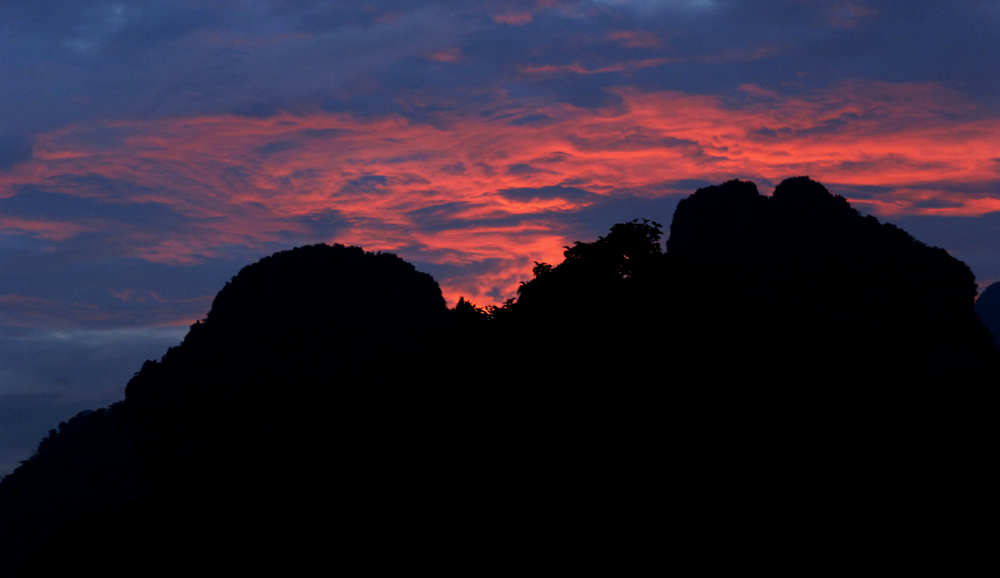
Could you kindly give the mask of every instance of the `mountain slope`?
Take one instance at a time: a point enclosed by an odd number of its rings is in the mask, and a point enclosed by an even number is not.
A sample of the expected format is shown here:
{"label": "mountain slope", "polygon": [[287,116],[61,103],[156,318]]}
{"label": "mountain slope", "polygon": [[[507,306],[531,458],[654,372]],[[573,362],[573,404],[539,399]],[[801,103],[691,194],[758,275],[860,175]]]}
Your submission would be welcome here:
{"label": "mountain slope", "polygon": [[649,520],[669,518],[688,529],[675,539],[697,550],[717,520],[756,519],[807,504],[819,516],[859,515],[872,502],[916,530],[954,526],[951,511],[924,498],[943,491],[971,508],[988,476],[977,459],[992,423],[984,418],[996,373],[996,351],[974,310],[975,280],[962,262],[858,211],[814,181],[800,177],[783,182],[771,197],[761,196],[753,183],[733,181],[699,190],[679,204],[664,253],[658,222],[616,224],[606,237],[568,247],[560,265],[539,264],[514,301],[484,310],[464,301],[449,312],[435,281],[395,255],[366,253],[357,247],[315,245],[282,252],[245,267],[217,296],[207,317],[159,361],[148,361],[129,383],[124,401],[59,425],[25,464],[0,482],[0,576],[10,576],[25,561],[24,576],[47,576],[76,571],[81,561],[100,555],[106,576],[185,572],[196,565],[227,572],[306,573],[334,558],[344,569],[358,563],[390,570],[442,564],[466,568],[458,551],[477,559],[526,563],[533,553],[559,559],[607,551],[610,568],[657,550],[661,536],[648,533]]}

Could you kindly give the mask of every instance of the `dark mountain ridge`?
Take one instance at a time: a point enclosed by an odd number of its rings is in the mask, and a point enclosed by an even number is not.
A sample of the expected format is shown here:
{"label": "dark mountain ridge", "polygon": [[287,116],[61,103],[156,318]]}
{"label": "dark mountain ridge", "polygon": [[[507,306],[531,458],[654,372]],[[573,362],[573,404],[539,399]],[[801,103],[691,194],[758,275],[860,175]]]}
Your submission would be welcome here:
{"label": "dark mountain ridge", "polygon": [[1000,282],[996,282],[988,286],[977,299],[975,308],[984,324],[994,336],[994,344],[1000,347]]}
{"label": "dark mountain ridge", "polygon": [[[826,506],[851,512],[875,487],[884,508],[921,527],[939,515],[928,505],[920,522],[907,509],[929,462],[966,482],[975,475],[967,459],[984,435],[977,411],[996,372],[997,352],[974,310],[975,280],[966,265],[894,227],[860,215],[844,200],[805,177],[784,181],[769,198],[741,180],[701,189],[678,205],[664,252],[661,224],[647,221],[618,224],[596,241],[567,247],[563,264],[539,264],[514,301],[483,309],[463,300],[449,311],[434,280],[392,254],[368,254],[356,247],[315,245],[281,252],[244,268],[217,296],[207,317],[159,361],[148,361],[129,383],[124,402],[70,419],[41,443],[37,454],[0,482],[0,575],[44,576],[72,570],[96,552],[106,553],[105,575],[179,571],[202,564],[226,571],[304,572],[335,555],[345,565],[366,559],[389,569],[456,559],[456,550],[483,560],[546,549],[560,552],[633,548],[653,540],[641,520],[664,513],[663,488],[701,504],[670,509],[693,525],[751,507],[748,493],[773,504],[807,499],[824,486],[815,481],[775,491],[774,476],[819,476],[842,489]],[[861,490],[842,490],[860,470],[873,482]],[[733,471],[747,478],[740,493],[730,492]]]}
{"label": "dark mountain ridge", "polygon": [[841,197],[830,194],[822,185],[803,176],[782,182],[771,197],[760,196],[752,183],[737,181],[703,189],[679,203],[672,225],[667,253],[690,262],[707,275],[724,270],[726,279],[714,290],[713,307],[719,321],[734,329],[741,349],[752,357],[778,351],[801,373],[820,367],[838,374],[840,369],[830,364],[850,361],[851,369],[867,370],[891,379],[914,379],[981,370],[995,361],[988,334],[972,307],[976,294],[975,278],[967,266],[939,248],[928,247],[892,224],[880,224],[874,216],[863,217]]}

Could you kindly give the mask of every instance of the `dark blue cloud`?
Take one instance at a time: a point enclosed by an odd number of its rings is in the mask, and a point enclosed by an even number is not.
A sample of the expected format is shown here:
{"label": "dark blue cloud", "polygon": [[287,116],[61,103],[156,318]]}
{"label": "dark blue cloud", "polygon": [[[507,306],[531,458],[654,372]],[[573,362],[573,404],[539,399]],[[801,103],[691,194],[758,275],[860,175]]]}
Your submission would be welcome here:
{"label": "dark blue cloud", "polygon": [[526,202],[556,198],[575,201],[592,200],[596,200],[598,196],[590,192],[580,188],[557,185],[558,186],[548,186],[533,188],[511,188],[498,191],[501,196],[508,199],[522,202]]}
{"label": "dark blue cloud", "polygon": [[[0,37],[0,67],[9,73],[0,90],[0,120],[20,131],[36,132],[70,121],[99,117],[150,117],[242,111],[256,115],[313,106],[354,85],[368,85],[394,76],[389,70],[430,51],[445,49],[459,42],[471,23],[467,16],[433,4],[410,6],[389,18],[386,13],[398,5],[384,4],[356,19],[363,9],[344,12],[334,5],[306,7],[261,3],[249,10],[241,4],[225,3],[194,7],[186,2],[46,2],[44,7],[16,0],[0,7],[0,18],[10,32]],[[324,30],[303,34],[298,23],[318,7],[320,12],[332,12],[337,24]]]}
{"label": "dark blue cloud", "polygon": [[[621,85],[702,93],[733,93],[741,84],[757,84],[784,93],[824,87],[851,77],[890,81],[932,81],[959,88],[990,107],[997,103],[998,74],[992,71],[1000,56],[1000,42],[995,32],[1000,19],[989,2],[956,2],[945,9],[930,1],[799,2],[780,0],[753,2],[564,2],[543,10],[523,2],[368,2],[364,3],[266,2],[248,10],[243,4],[132,1],[83,3],[65,0],[11,0],[0,11],[10,33],[0,39],[0,67],[10,71],[0,91],[0,119],[27,133],[80,118],[237,112],[256,117],[320,107],[374,115],[397,113],[419,122],[440,122],[442,110],[478,101],[498,87],[515,98],[536,98],[586,107],[615,106],[618,97],[608,90]],[[520,26],[497,23],[489,16],[516,11],[534,11],[534,18]],[[525,72],[547,66],[576,66],[595,74]],[[424,56],[444,49],[458,49],[460,57],[451,62],[432,61]],[[533,125],[547,122],[544,113],[515,117],[511,123]],[[427,93],[446,96],[447,107],[427,106]],[[401,95],[422,91],[421,106]]]}
{"label": "dark blue cloud", "polygon": [[383,175],[365,175],[355,179],[351,179],[340,189],[340,194],[384,193],[388,191],[389,182],[389,178]]}
{"label": "dark blue cloud", "polygon": [[594,239],[607,233],[612,225],[638,218],[645,218],[659,222],[668,228],[675,208],[680,199],[702,186],[706,186],[709,181],[691,180],[680,180],[636,190],[622,189],[599,195],[575,187],[557,186],[505,189],[498,192],[507,199],[527,202],[555,198],[588,203],[577,208],[560,211],[541,210],[536,212],[469,218],[459,216],[478,205],[462,202],[445,203],[411,211],[407,213],[416,228],[423,231],[433,231],[501,227],[514,227],[530,223],[557,223],[582,240]]}
{"label": "dark blue cloud", "polygon": [[[191,218],[180,215],[167,205],[156,203],[136,203],[112,202],[62,193],[43,191],[31,185],[20,189],[20,193],[5,199],[0,199],[0,215],[8,215],[32,219],[61,220],[76,222],[90,220],[116,221],[125,224],[140,224],[144,227],[173,230],[191,227]],[[143,191],[132,188],[125,188],[125,184],[109,180],[102,177],[94,176],[85,178],[68,177],[62,181],[72,183],[78,190],[85,191],[93,187],[99,188],[106,198],[127,200],[130,196]]]}
{"label": "dark blue cloud", "polygon": [[[803,2],[795,0],[644,0],[622,1],[571,0],[543,5],[532,0],[319,2],[312,0],[201,3],[182,0],[6,0],[0,4],[0,127],[0,172],[44,155],[45,136],[58,148],[111,154],[126,147],[131,130],[114,121],[233,113],[256,119],[326,110],[364,119],[391,116],[457,132],[456,114],[479,110],[497,126],[544,127],[558,116],[559,103],[621,111],[620,88],[713,95],[726,107],[779,106],[784,95],[822,101],[827,89],[847,81],[926,82],[945,87],[973,104],[948,114],[989,117],[999,111],[1000,9],[995,1],[868,0]],[[96,175],[51,177],[54,192],[30,187],[4,188],[0,216],[88,225],[88,230],[61,241],[7,231],[0,238],[0,295],[38,299],[38,308],[92,306],[106,318],[87,322],[103,329],[149,325],[204,314],[211,296],[246,263],[290,245],[329,240],[351,225],[335,209],[287,219],[275,242],[226,245],[192,265],[152,263],[132,256],[143,231],[157,240],[196,236],[212,219],[181,214],[166,202],[171,191],[149,190]],[[595,239],[615,223],[643,217],[668,225],[679,198],[713,182],[696,179],[679,180],[644,189],[588,192],[570,174],[561,186],[505,189],[498,194],[512,201],[561,198],[581,205],[576,209],[519,215],[478,213],[479,206],[454,201],[409,212],[410,224],[367,222],[390,233],[540,224],[582,241]],[[925,242],[946,247],[986,280],[1000,280],[1000,216],[979,217],[907,217],[897,222]],[[62,378],[48,371],[47,355],[86,364],[83,345],[34,345],[0,342],[0,377],[39,384]],[[712,159],[693,141],[648,131],[634,131],[608,143],[580,137],[574,144],[586,152],[671,150],[705,162]],[[547,175],[546,159],[440,161],[416,151],[397,160],[421,159],[449,175]],[[753,136],[761,141],[808,136],[819,140],[880,112],[849,113],[804,127],[759,126]],[[511,266],[501,258],[460,265],[437,265],[426,259],[417,265],[444,280],[492,274]],[[249,202],[237,206],[207,195],[190,201],[221,220],[269,208]],[[399,182],[373,173],[350,180],[340,194],[389,194]],[[17,416],[63,398],[0,400],[0,424],[20,423]],[[926,184],[927,190],[972,195],[998,195],[997,182]],[[237,166],[219,166],[218,173],[232,190],[246,190],[255,175]],[[834,184],[829,189],[855,199],[875,199],[892,188]],[[283,136],[256,149],[261,157],[296,154],[296,136]],[[308,129],[297,136],[334,141],[352,135],[342,129]],[[841,165],[843,169],[870,170],[891,159]],[[953,200],[918,200],[917,207],[945,207]],[[746,84],[758,85],[778,95],[740,90]],[[72,415],[69,405],[49,417],[60,420]],[[51,130],[76,125],[61,141]],[[108,367],[131,366],[132,360],[107,360]],[[31,313],[7,306],[4,317]],[[166,201],[132,203],[135,195]],[[316,178],[307,166],[295,178]],[[95,365],[80,376],[106,372]],[[522,14],[504,23],[500,14]],[[0,474],[5,455],[0,437]],[[762,191],[772,183],[756,178]],[[502,299],[499,286],[489,295]]]}
{"label": "dark blue cloud", "polygon": [[415,209],[407,212],[407,216],[419,230],[428,231],[437,231],[466,228],[477,226],[483,224],[483,219],[461,219],[458,214],[480,206],[467,202],[448,202]]}
{"label": "dark blue cloud", "polygon": [[831,182],[830,183],[824,182],[824,186],[831,192],[849,199],[861,199],[868,200],[892,192],[892,187],[869,185],[854,185]]}
{"label": "dark blue cloud", "polygon": [[133,58],[140,56],[135,52],[152,50],[163,44],[180,39],[197,30],[217,27],[225,24],[224,18],[219,14],[207,8],[198,8],[190,9],[180,8],[167,11],[154,19],[137,18],[132,22],[126,21],[107,41],[101,48],[105,51],[116,55],[123,52],[131,54]]}
{"label": "dark blue cloud", "polygon": [[[310,232],[309,236],[317,241],[325,240],[333,237],[340,231],[349,227],[350,223],[345,219],[341,212],[331,209],[316,212],[297,218],[296,221],[307,226]],[[298,244],[311,244],[309,239]]]}
{"label": "dark blue cloud", "polygon": [[633,195],[621,192],[605,198],[600,202],[581,209],[573,214],[567,221],[578,238],[574,240],[589,241],[606,234],[614,224],[630,221],[641,217],[664,225],[664,243],[669,235],[669,226],[678,202],[693,191],[682,194],[651,197],[646,195]]}
{"label": "dark blue cloud", "polygon": [[[0,234],[0,296],[29,297],[38,301],[28,301],[16,306],[9,304],[0,310],[0,324],[59,326],[58,315],[63,314],[68,327],[112,328],[165,323],[204,316],[212,296],[242,265],[267,253],[267,248],[228,247],[219,258],[205,257],[197,264],[169,264],[153,262],[135,257],[138,242],[156,243],[176,235],[197,235],[198,220],[180,214],[164,204],[114,202],[126,198],[131,191],[114,189],[123,184],[95,178],[83,180],[77,184],[85,192],[88,186],[99,187],[111,200],[81,197],[25,187],[12,197],[0,200],[0,215],[32,221],[84,224],[87,230],[61,240],[37,238],[24,234]],[[329,225],[321,219],[314,227],[329,230]]]}
{"label": "dark blue cloud", "polygon": [[508,166],[506,170],[507,174],[514,175],[529,175],[547,172],[545,170],[533,166],[527,163],[517,163]]}
{"label": "dark blue cloud", "polygon": [[618,137],[606,140],[581,137],[570,137],[569,139],[579,150],[588,152],[601,151],[630,151],[660,149],[670,149],[674,148],[686,150],[698,157],[704,154],[701,145],[694,141],[667,136],[651,130],[637,127]]}
{"label": "dark blue cloud", "polygon": [[1000,211],[974,217],[940,216],[914,216],[886,218],[882,220],[895,224],[926,244],[947,249],[949,253],[967,264],[976,276],[980,288],[984,288],[987,284],[1000,280],[1000,261],[997,257],[1000,253]]}
{"label": "dark blue cloud", "polygon": [[293,141],[289,141],[277,141],[268,143],[258,148],[256,152],[262,156],[268,156],[275,153],[279,153],[294,150],[300,147],[300,143]]}
{"label": "dark blue cloud", "polygon": [[514,126],[543,126],[550,123],[554,120],[546,114],[532,114],[519,117],[512,120],[508,123]]}
{"label": "dark blue cloud", "polygon": [[442,166],[438,169],[446,174],[455,175],[463,175],[466,171],[466,167],[464,163],[456,163]]}
{"label": "dark blue cloud", "polygon": [[4,135],[0,134],[0,171],[11,167],[18,163],[26,161],[31,159],[33,155],[32,143],[27,137],[16,135]]}
{"label": "dark blue cloud", "polygon": [[698,189],[719,184],[708,180],[700,179],[677,179],[662,183],[661,186],[664,190],[672,192],[680,192],[690,194],[694,192]]}
{"label": "dark blue cloud", "polygon": [[169,347],[178,344],[186,332],[186,327],[121,331],[20,331],[14,334],[0,330],[0,459],[0,477],[12,471],[20,461],[28,458],[49,430],[81,411],[106,406],[123,398],[125,385],[146,359],[159,359]]}
{"label": "dark blue cloud", "polygon": [[300,132],[301,135],[308,138],[323,139],[335,139],[354,134],[354,131],[346,129],[330,128],[325,129],[307,129]]}
{"label": "dark blue cloud", "polygon": [[914,208],[923,209],[954,208],[959,208],[964,206],[963,203],[945,199],[928,199],[916,201],[912,204]]}
{"label": "dark blue cloud", "polygon": [[6,273],[0,280],[0,295],[8,299],[22,297],[28,300],[4,302],[0,314],[0,325],[58,328],[81,328],[108,329],[120,327],[138,327],[173,323],[202,317],[207,313],[213,296],[242,266],[253,260],[242,257],[207,259],[200,265],[169,265],[133,258],[80,259],[80,255],[64,250],[0,254],[0,266]]}

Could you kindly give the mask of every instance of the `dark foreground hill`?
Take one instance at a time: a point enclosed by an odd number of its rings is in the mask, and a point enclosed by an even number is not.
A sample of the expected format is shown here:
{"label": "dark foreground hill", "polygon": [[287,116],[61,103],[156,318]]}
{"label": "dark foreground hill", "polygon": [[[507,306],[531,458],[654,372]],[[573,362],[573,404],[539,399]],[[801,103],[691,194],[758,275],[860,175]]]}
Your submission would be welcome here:
{"label": "dark foreground hill", "polygon": [[29,552],[64,520],[59,536],[30,560],[29,573],[45,576],[71,568],[101,551],[112,561],[111,574],[143,574],[144,565],[180,571],[206,556],[233,564],[232,570],[294,564],[294,557],[278,559],[269,553],[304,546],[329,535],[307,524],[335,516],[332,505],[347,499],[349,509],[360,509],[361,487],[372,501],[382,486],[386,495],[367,508],[374,516],[394,500],[390,487],[403,488],[408,484],[386,478],[385,461],[404,471],[408,458],[401,449],[415,440],[405,429],[424,430],[413,399],[428,392],[420,383],[444,359],[439,344],[450,315],[436,282],[394,255],[365,253],[361,248],[317,245],[280,253],[244,268],[217,296],[205,321],[194,324],[181,345],[170,349],[160,362],[148,361],[128,384],[125,401],[104,410],[75,417],[44,441],[35,456],[1,483],[0,502],[4,551],[0,563],[8,574],[21,552]]}
{"label": "dark foreground hill", "polygon": [[985,325],[989,328],[994,337],[994,343],[1000,348],[1000,281],[990,285],[985,289],[976,301],[975,307],[977,312]]}
{"label": "dark foreground hill", "polygon": [[[567,249],[565,262],[554,268],[540,264],[533,280],[522,286],[517,303],[504,315],[516,329],[507,337],[531,345],[528,350],[545,350],[561,371],[579,369],[581,379],[607,369],[605,377],[638,372],[649,378],[711,379],[727,383],[761,377],[771,386],[804,388],[845,379],[855,383],[888,385],[974,378],[994,370],[997,353],[975,310],[976,283],[969,268],[942,249],[924,245],[899,228],[859,214],[844,198],[830,194],[822,185],[805,177],[784,180],[770,198],[759,194],[754,183],[737,181],[700,189],[677,205],[665,254],[658,244],[661,231],[655,222],[617,224],[606,238]],[[611,351],[614,362],[602,358]]]}
{"label": "dark foreground hill", "polygon": [[671,256],[687,261],[704,275],[716,275],[710,308],[727,341],[752,368],[776,370],[793,378],[820,379],[824,373],[891,380],[949,379],[991,368],[996,354],[973,307],[976,291],[975,279],[969,268],[942,249],[925,246],[892,224],[880,224],[874,216],[861,217],[842,197],[831,195],[822,185],[804,177],[783,181],[769,198],[759,195],[753,183],[733,182],[701,190],[678,204],[667,249]]}
{"label": "dark foreground hill", "polygon": [[[553,569],[571,560],[619,571],[658,558],[665,542],[690,553],[710,555],[737,535],[756,535],[763,521],[800,529],[823,519],[829,528],[878,513],[885,526],[906,527],[907,535],[937,536],[937,527],[956,528],[961,512],[974,510],[991,475],[977,457],[991,430],[985,415],[998,355],[973,308],[975,281],[964,264],[871,217],[864,217],[809,178],[785,180],[772,197],[759,196],[753,183],[734,181],[700,190],[679,205],[664,253],[659,223],[621,223],[597,241],[568,247],[561,265],[539,264],[514,301],[484,310],[464,301],[449,311],[434,281],[394,255],[364,253],[360,248],[318,245],[282,252],[247,267],[219,293],[208,316],[158,362],[149,360],[129,383],[124,402],[70,419],[41,443],[37,454],[0,483],[0,575],[55,576],[96,564],[105,576],[206,572],[303,574],[322,568],[413,569],[516,568],[539,556]],[[789,544],[803,538],[794,532],[774,538]]]}

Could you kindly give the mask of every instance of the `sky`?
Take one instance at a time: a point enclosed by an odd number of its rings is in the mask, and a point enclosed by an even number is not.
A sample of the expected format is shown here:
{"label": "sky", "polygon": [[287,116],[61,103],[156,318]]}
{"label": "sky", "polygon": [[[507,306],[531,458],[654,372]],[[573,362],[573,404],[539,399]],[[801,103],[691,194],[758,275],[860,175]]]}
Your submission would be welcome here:
{"label": "sky", "polygon": [[564,244],[594,240],[618,222],[642,217],[668,224],[678,201],[698,188],[736,178],[754,181],[764,195],[785,178],[808,174],[863,212],[900,226],[925,243],[945,248],[972,268],[981,289],[1000,278],[1000,0],[486,0],[482,1],[164,0],[5,0],[0,6],[0,397],[0,477],[26,459],[49,429],[83,409],[101,407],[123,398],[125,385],[146,359],[157,359],[209,310],[214,294],[242,267],[273,252],[311,243],[340,243],[395,253],[436,278],[451,306],[462,296],[482,306],[512,298],[536,261],[560,263]]}

